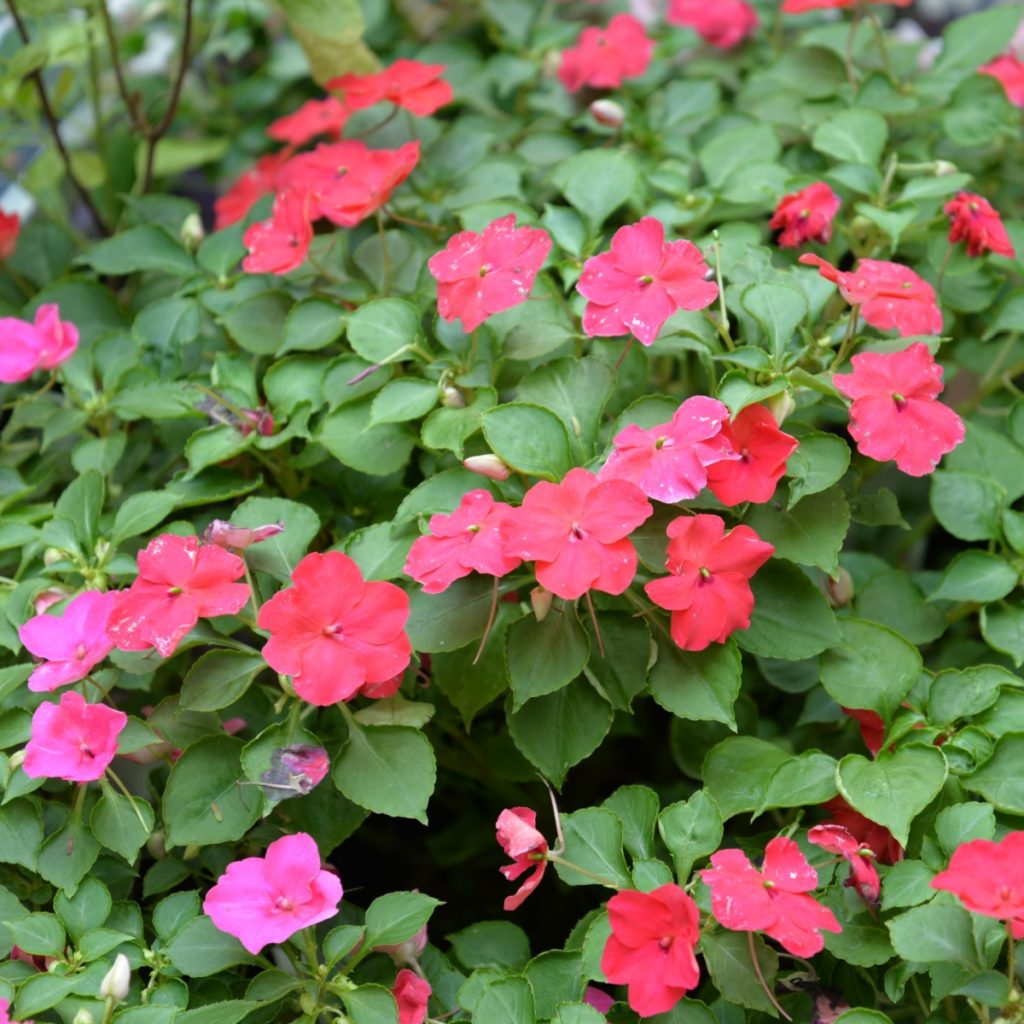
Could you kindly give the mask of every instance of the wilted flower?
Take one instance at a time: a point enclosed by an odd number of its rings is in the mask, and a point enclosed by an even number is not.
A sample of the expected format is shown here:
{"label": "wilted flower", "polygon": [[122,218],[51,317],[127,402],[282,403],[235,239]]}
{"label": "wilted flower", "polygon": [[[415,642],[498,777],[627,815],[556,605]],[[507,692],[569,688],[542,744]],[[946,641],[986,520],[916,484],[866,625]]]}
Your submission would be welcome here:
{"label": "wilted flower", "polygon": [[227,520],[214,519],[206,528],[200,538],[203,543],[212,544],[227,550],[244,550],[253,544],[267,540],[284,532],[285,527],[282,519],[275,523],[249,528],[236,526]]}

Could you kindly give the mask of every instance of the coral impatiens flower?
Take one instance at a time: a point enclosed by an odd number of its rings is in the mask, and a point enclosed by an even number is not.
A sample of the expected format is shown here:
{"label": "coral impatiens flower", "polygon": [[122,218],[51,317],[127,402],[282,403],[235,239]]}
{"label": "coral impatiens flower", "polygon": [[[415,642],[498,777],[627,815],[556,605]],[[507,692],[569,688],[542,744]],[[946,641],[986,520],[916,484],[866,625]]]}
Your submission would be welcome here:
{"label": "coral impatiens flower", "polygon": [[968,910],[985,916],[1010,921],[1014,939],[1024,938],[1024,831],[1008,833],[1000,842],[978,839],[961,844],[954,852],[947,869],[937,874],[931,881],[931,887],[954,893]]}
{"label": "coral impatiens flower", "polygon": [[335,97],[329,96],[323,99],[313,99],[309,100],[292,113],[279,118],[272,122],[267,129],[267,135],[273,139],[296,146],[301,146],[320,135],[339,137],[350,113],[345,105]]}
{"label": "coral impatiens flower", "polygon": [[990,62],[978,68],[978,72],[996,78],[1002,85],[1009,101],[1017,107],[1024,107],[1024,62],[1013,53],[1002,55]]}
{"label": "coral impatiens flower", "polygon": [[843,826],[836,824],[823,824],[812,827],[808,832],[808,841],[844,858],[850,864],[850,874],[844,885],[852,886],[864,901],[874,906],[879,902],[880,884],[878,873],[874,863],[875,855],[873,849],[860,841]]}
{"label": "coral impatiens flower", "polygon": [[19,215],[15,213],[6,213],[0,209],[0,262],[5,261],[15,254],[17,242],[21,227],[21,223]]}
{"label": "coral impatiens flower", "polygon": [[666,320],[680,309],[693,311],[705,308],[718,296],[717,284],[705,279],[710,272],[701,252],[691,241],[664,242],[664,225],[654,217],[644,217],[638,223],[620,228],[613,236],[609,251],[586,260],[576,289],[588,300],[583,317],[583,329],[588,336],[617,336],[631,334],[645,345],[651,345]]}
{"label": "coral impatiens flower", "polygon": [[778,204],[769,225],[772,230],[780,231],[777,241],[780,247],[798,247],[809,241],[827,243],[831,236],[833,220],[841,205],[840,197],[824,182],[816,182],[798,191],[785,195]]}
{"label": "coral impatiens flower", "polygon": [[425,64],[415,60],[400,59],[379,73],[364,75],[348,74],[328,80],[326,88],[344,93],[345,105],[351,110],[359,110],[383,101],[388,101],[418,116],[428,116],[453,100],[452,86],[440,77],[446,66],[441,64]]}
{"label": "coral impatiens flower", "polygon": [[756,10],[745,0],[714,0],[713,4],[704,0],[671,0],[667,16],[668,23],[692,28],[709,44],[722,49],[732,48],[752,34],[760,24]]}
{"label": "coral impatiens flower", "polygon": [[458,508],[450,515],[436,514],[429,519],[430,534],[418,538],[411,547],[403,571],[421,584],[426,593],[441,593],[453,582],[474,572],[500,577],[521,565],[521,558],[506,555],[503,551],[499,527],[512,507],[502,502],[496,502],[488,490],[476,489],[464,495]]}
{"label": "coral impatiens flower", "polygon": [[25,774],[33,778],[55,778],[82,783],[100,779],[115,756],[118,736],[127,723],[127,714],[102,704],[90,704],[76,691],[66,691],[61,696],[59,704],[45,703],[38,707],[32,717],[31,738],[26,746],[23,767]]}
{"label": "coral impatiens flower", "polygon": [[364,684],[386,682],[404,671],[411,659],[411,646],[404,628],[409,614],[409,596],[393,583],[365,581],[357,564],[344,553],[334,551],[305,555],[291,575],[293,585],[277,593],[259,609],[258,626],[272,634],[263,649],[263,657],[275,671],[292,677],[297,694],[313,705],[326,706],[353,698]]}
{"label": "coral impatiens flower", "polygon": [[904,852],[902,847],[887,828],[872,821],[850,807],[841,796],[836,796],[821,806],[832,816],[829,820],[823,823],[840,825],[852,834],[863,845],[868,847],[873,851],[878,862],[889,865],[894,864],[903,859]]}
{"label": "coral impatiens flower", "polygon": [[278,174],[291,157],[291,151],[286,149],[274,154],[263,156],[231,186],[231,188],[214,202],[215,218],[215,229],[219,231],[243,219],[258,201],[273,192]]}
{"label": "coral impatiens flower", "polygon": [[559,484],[542,481],[534,485],[524,496],[522,506],[509,512],[500,527],[505,554],[535,562],[537,580],[543,587],[565,600],[575,600],[591,589],[615,595],[623,593],[633,580],[638,560],[636,550],[627,537],[653,513],[652,507],[638,487],[624,480],[599,481],[595,475],[582,468],[573,468]]}
{"label": "coral impatiens flower", "polygon": [[723,403],[705,396],[695,396],[683,401],[669,422],[646,430],[636,425],[627,426],[614,437],[614,449],[599,474],[600,480],[621,479],[635,483],[648,497],[667,503],[674,503],[695,497],[707,485],[707,467],[723,460],[739,458],[722,435],[722,426],[730,413]]}
{"label": "coral impatiens flower", "polygon": [[504,911],[516,910],[539,885],[547,867],[548,842],[536,828],[536,812],[526,806],[502,810],[496,822],[497,840],[504,852],[513,860],[512,864],[503,866],[498,870],[511,882],[530,870],[534,871],[520,886],[517,892],[505,899],[503,905]]}
{"label": "coral impatiens flower", "polygon": [[426,1019],[428,1005],[432,990],[430,984],[410,969],[406,968],[399,971],[391,991],[398,1008],[398,1024],[423,1024]]}
{"label": "coral impatiens flower", "polygon": [[343,893],[342,884],[337,876],[321,867],[321,859],[315,840],[308,834],[301,832],[281,837],[269,845],[265,857],[251,857],[232,862],[204,898],[203,911],[220,931],[235,936],[250,953],[257,954],[268,944],[284,942],[301,929],[335,917]]}
{"label": "coral impatiens flower", "polygon": [[[781,9],[783,13],[801,13],[821,9],[840,9],[854,7],[860,0],[784,0]],[[866,0],[867,4],[880,5],[889,5],[901,7],[909,6],[914,0]]]}
{"label": "coral impatiens flower", "polygon": [[607,902],[611,932],[601,958],[601,969],[610,983],[628,985],[628,1005],[643,1018],[667,1012],[690,990],[698,986],[700,974],[694,951],[699,935],[699,913],[696,903],[677,885],[669,883],[646,893],[630,890],[619,892]]}
{"label": "coral impatiens flower", "polygon": [[851,358],[853,373],[833,375],[832,382],[841,393],[851,399],[849,431],[862,455],[881,462],[895,460],[898,468],[912,477],[932,473],[942,456],[964,441],[965,431],[964,423],[953,410],[935,399],[943,388],[943,371],[924,343],[919,342],[898,353],[860,353]]}
{"label": "coral impatiens flower", "polygon": [[20,319],[11,317],[0,318],[0,383],[16,383],[27,379],[38,370],[53,370],[72,356],[78,347],[79,335],[77,328],[69,322],[60,320],[58,306],[54,304],[45,304],[38,307],[32,324]]}
{"label": "coral impatiens flower", "polygon": [[653,580],[644,586],[648,596],[656,605],[671,611],[671,636],[681,650],[702,651],[711,644],[724,642],[735,630],[748,628],[755,601],[748,581],[775,551],[773,546],[761,540],[749,526],[739,525],[726,534],[724,520],[717,515],[699,514],[675,518],[666,529],[669,539],[666,567],[672,575]]}
{"label": "coral impatiens flower", "polygon": [[1016,254],[999,214],[985,198],[973,193],[961,192],[944,206],[944,211],[951,219],[949,241],[954,244],[961,241],[967,241],[968,256],[977,258],[989,251],[1012,259]]}
{"label": "coral impatiens flower", "polygon": [[309,196],[299,190],[286,190],[276,194],[271,219],[250,225],[242,240],[250,253],[242,261],[243,269],[250,273],[264,273],[285,274],[297,268],[305,261],[313,236]]}
{"label": "coral impatiens flower", "polygon": [[818,875],[792,839],[778,836],[767,844],[762,872],[757,870],[740,849],[719,850],[710,857],[712,867],[699,872],[711,891],[712,913],[717,921],[728,929],[740,931],[762,931],[795,956],[808,957],[820,952],[824,945],[823,931],[838,933],[842,930],[832,911],[807,894],[818,886]]}
{"label": "coral impatiens flower", "polygon": [[717,462],[708,468],[708,486],[723,505],[732,506],[745,502],[763,503],[772,499],[778,482],[785,473],[788,457],[798,448],[798,440],[780,430],[772,413],[764,406],[756,404],[746,407],[733,419],[722,425],[722,435],[737,455],[736,459]]}
{"label": "coral impatiens flower", "polygon": [[562,52],[558,75],[568,92],[575,92],[585,86],[596,88],[618,88],[624,79],[642,76],[647,69],[654,49],[654,42],[647,35],[642,23],[632,15],[618,14],[612,18],[606,29],[589,27],[582,30],[575,46]]}
{"label": "coral impatiens flower", "polygon": [[169,657],[200,618],[237,614],[250,598],[249,585],[233,582],[245,574],[242,558],[213,545],[202,545],[195,536],[186,537],[162,533],[137,555],[139,574],[129,589],[118,594],[106,630],[120,650],[139,651],[154,647],[162,657]]}
{"label": "coral impatiens flower", "polygon": [[896,330],[902,337],[941,333],[943,321],[933,287],[908,267],[888,261],[861,259],[852,272],[842,272],[816,254],[804,254],[798,259],[801,263],[817,266],[821,275],[838,286],[842,295],[851,305],[859,306],[865,322],[881,330]]}
{"label": "coral impatiens flower", "polygon": [[38,614],[17,630],[22,643],[33,655],[46,660],[34,669],[28,680],[28,689],[35,692],[48,692],[85,678],[97,664],[104,660],[114,647],[114,641],[107,635],[106,626],[115,603],[115,594],[110,592],[84,591],[71,600],[61,615]]}
{"label": "coral impatiens flower", "polygon": [[515,213],[490,222],[481,233],[463,231],[451,236],[444,250],[433,255],[427,263],[431,273],[438,283],[438,312],[447,322],[460,318],[465,332],[471,332],[493,314],[509,309],[527,300],[535,279],[551,248],[551,239],[545,231],[525,226],[515,227]]}

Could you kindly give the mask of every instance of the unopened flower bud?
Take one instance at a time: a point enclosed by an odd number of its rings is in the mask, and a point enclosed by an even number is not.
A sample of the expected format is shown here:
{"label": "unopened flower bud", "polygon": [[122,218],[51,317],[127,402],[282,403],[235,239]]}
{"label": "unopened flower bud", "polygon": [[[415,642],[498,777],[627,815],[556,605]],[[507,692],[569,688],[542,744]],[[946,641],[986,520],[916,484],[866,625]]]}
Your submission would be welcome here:
{"label": "unopened flower bud", "polygon": [[561,52],[557,50],[549,50],[543,55],[542,64],[542,75],[546,78],[555,78],[561,65],[562,57]]}
{"label": "unopened flower bud", "polygon": [[792,396],[788,391],[781,394],[774,396],[765,403],[780,427],[788,416],[795,410],[796,404]]}
{"label": "unopened flower bud", "polygon": [[48,567],[66,559],[66,554],[63,550],[53,547],[48,547],[44,552],[43,557],[44,564]]}
{"label": "unopened flower bud", "polygon": [[36,615],[41,615],[50,607],[64,600],[70,596],[68,592],[60,588],[53,587],[45,590],[40,593],[34,598],[33,605]]}
{"label": "unopened flower bud", "polygon": [[537,621],[540,622],[544,620],[550,610],[554,594],[542,587],[538,586],[531,591],[530,596],[531,605]]}
{"label": "unopened flower bud", "polygon": [[96,541],[94,550],[96,558],[100,560],[103,560],[109,552],[111,546],[109,541],[101,538]]}
{"label": "unopened flower bud", "polygon": [[283,532],[285,528],[283,521],[251,528],[238,527],[228,521],[215,519],[207,526],[201,537],[202,543],[211,544],[227,549],[243,550],[255,543],[262,542]]}
{"label": "unopened flower bud", "polygon": [[510,467],[494,454],[486,454],[467,457],[463,462],[463,466],[468,470],[493,480],[502,481],[508,479],[511,473]]}
{"label": "unopened flower bud", "polygon": [[10,756],[8,763],[9,769],[12,773],[21,766],[25,758],[25,749],[20,749]]}
{"label": "unopened flower bud", "polygon": [[425,924],[413,937],[399,944],[375,946],[375,951],[388,954],[399,967],[416,960],[423,952],[427,943],[427,928]]}
{"label": "unopened flower bud", "polygon": [[830,600],[834,606],[839,607],[847,605],[854,598],[855,588],[851,575],[845,568],[839,567],[835,580],[830,577],[826,579],[826,590]]}
{"label": "unopened flower bud", "polygon": [[465,398],[460,390],[454,386],[448,385],[442,389],[441,397],[441,401],[443,405],[449,408],[461,409],[466,407],[466,403]]}
{"label": "unopened flower bud", "polygon": [[599,124],[616,129],[623,125],[625,118],[625,112],[621,105],[610,99],[597,99],[590,104],[589,111],[591,115]]}
{"label": "unopened flower bud", "polygon": [[205,233],[199,213],[192,212],[186,217],[181,225],[180,236],[185,248],[190,252],[194,252],[205,237]]}
{"label": "unopened flower bud", "polygon": [[163,859],[166,855],[166,833],[161,830],[150,834],[146,841],[147,850],[154,859],[159,860]]}
{"label": "unopened flower bud", "polygon": [[131,972],[130,964],[124,953],[118,953],[112,966],[104,977],[100,984],[99,991],[100,998],[111,999],[117,1002],[123,1001],[127,996],[130,988]]}
{"label": "unopened flower bud", "polygon": [[72,1024],[95,1024],[95,1019],[92,1013],[87,1009],[83,1007],[78,1011],[73,1019]]}
{"label": "unopened flower bud", "polygon": [[934,173],[936,177],[948,176],[959,173],[957,166],[949,161],[943,160],[936,160],[934,164]]}

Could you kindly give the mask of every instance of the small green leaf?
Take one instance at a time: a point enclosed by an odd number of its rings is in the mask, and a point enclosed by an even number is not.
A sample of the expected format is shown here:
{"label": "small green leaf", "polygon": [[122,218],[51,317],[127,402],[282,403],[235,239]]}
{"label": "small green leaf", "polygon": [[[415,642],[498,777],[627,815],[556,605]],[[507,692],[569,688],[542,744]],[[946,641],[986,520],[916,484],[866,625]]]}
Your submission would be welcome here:
{"label": "small green leaf", "polygon": [[543,408],[525,403],[508,403],[489,410],[480,418],[484,436],[493,452],[515,469],[526,474],[550,480],[559,480],[574,466],[568,436],[562,423],[554,414]]}
{"label": "small green leaf", "polygon": [[687,800],[670,805],[663,810],[658,820],[658,830],[672,856],[679,879],[688,879],[694,863],[716,851],[721,844],[723,836],[723,825],[722,816],[714,800],[706,789],[700,789]]}
{"label": "small green leaf", "polygon": [[92,831],[105,847],[119,854],[130,863],[134,863],[137,854],[152,832],[154,824],[154,814],[148,802],[137,797],[132,799],[107,788],[93,809],[90,820]]}
{"label": "small green leaf", "polygon": [[865,164],[874,167],[879,166],[888,138],[888,128],[885,120],[877,111],[866,108],[855,108],[841,111],[819,124],[813,135],[812,144],[814,149],[840,162]]}
{"label": "small green leaf", "polygon": [[367,909],[365,917],[365,942],[372,947],[383,945],[397,945],[411,938],[424,927],[435,909],[441,905],[440,901],[419,892],[392,892],[375,899]]}
{"label": "small green leaf", "polygon": [[937,589],[930,596],[930,601],[939,599],[985,603],[997,600],[1007,595],[1016,587],[1019,577],[1017,570],[1003,558],[981,550],[973,549],[959,554],[948,566]]}
{"label": "small green leaf", "polygon": [[203,655],[190,667],[182,686],[180,707],[197,711],[213,711],[229,706],[243,695],[257,674],[268,667],[260,655],[230,650],[214,650]]}
{"label": "small green leaf", "polygon": [[[629,888],[630,878],[623,854],[623,832],[621,820],[611,811],[603,808],[589,807],[570,814],[561,814],[562,827],[566,845],[565,860],[612,882],[618,888]],[[562,880],[570,886],[597,884],[594,879],[556,863],[555,868]]]}
{"label": "small green leaf", "polygon": [[567,685],[583,671],[590,655],[590,645],[572,604],[566,603],[560,608],[553,608],[541,622],[530,614],[511,624],[506,633],[508,672],[514,698],[514,707],[518,710],[529,700],[555,691]]}

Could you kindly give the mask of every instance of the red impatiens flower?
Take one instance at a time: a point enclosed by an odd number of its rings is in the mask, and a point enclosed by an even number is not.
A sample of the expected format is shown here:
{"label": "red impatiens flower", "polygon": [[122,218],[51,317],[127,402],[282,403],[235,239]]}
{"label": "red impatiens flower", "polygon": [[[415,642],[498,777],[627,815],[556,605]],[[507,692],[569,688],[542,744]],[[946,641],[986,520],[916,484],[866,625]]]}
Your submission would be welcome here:
{"label": "red impatiens flower", "polygon": [[779,231],[778,244],[782,247],[798,247],[809,241],[827,243],[831,236],[832,222],[841,205],[840,197],[824,182],[816,182],[801,190],[785,195],[778,204],[770,223],[770,229]]}
{"label": "red impatiens flower", "polygon": [[61,696],[59,704],[45,703],[38,707],[32,716],[31,737],[25,749],[24,773],[32,778],[55,778],[81,783],[97,780],[102,777],[116,753],[118,736],[127,723],[127,714],[102,704],[90,704],[76,691],[65,691]]}
{"label": "red impatiens flower", "polygon": [[[785,0],[781,8],[783,13],[802,13],[808,11],[820,9],[838,9],[854,7],[858,0]],[[884,4],[902,7],[909,6],[914,0],[866,0],[867,3],[879,5]]]}
{"label": "red impatiens flower", "polygon": [[1014,54],[1005,54],[978,68],[979,73],[989,75],[997,79],[1003,87],[1010,102],[1017,107],[1024,107],[1024,62]]}
{"label": "red impatiens flower", "polygon": [[1024,830],[1007,834],[1000,842],[978,839],[961,844],[954,852],[947,869],[937,874],[931,881],[931,887],[954,893],[968,910],[985,916],[1010,921],[1014,939],[1024,938]]}
{"label": "red impatiens flower", "polygon": [[430,984],[410,969],[406,968],[399,971],[391,991],[398,1008],[398,1024],[423,1024],[426,1019],[429,1000],[432,992]]}
{"label": "red impatiens flower", "polygon": [[356,562],[341,552],[307,554],[297,565],[291,576],[293,585],[277,593],[259,609],[258,626],[272,634],[262,651],[265,661],[278,672],[292,677],[297,694],[313,705],[326,706],[353,698],[364,684],[383,682],[404,671],[411,659],[411,646],[404,628],[409,614],[409,596],[393,583],[365,581]]}
{"label": "red impatiens flower", "polygon": [[844,885],[851,886],[870,906],[879,902],[880,884],[878,873],[874,863],[875,854],[871,847],[861,842],[845,828],[837,824],[823,824],[812,827],[808,832],[808,841],[844,858],[850,864],[850,874]]}
{"label": "red impatiens flower", "polygon": [[866,747],[873,756],[877,756],[883,745],[886,731],[886,727],[884,721],[878,713],[872,710],[851,708],[843,706],[841,709],[843,713],[857,722],[860,730],[862,739]]}
{"label": "red impatiens flower", "polygon": [[339,137],[349,115],[349,111],[344,104],[335,97],[329,96],[323,99],[310,99],[292,113],[279,118],[272,122],[267,129],[267,134],[270,138],[295,146],[301,146],[320,135]]}
{"label": "red impatiens flower", "polygon": [[836,796],[821,806],[832,817],[822,824],[835,824],[843,827],[853,835],[863,846],[867,846],[873,851],[878,862],[889,865],[894,864],[903,859],[904,852],[902,847],[887,828],[872,821],[853,809],[841,796]]}
{"label": "red impatiens flower", "polygon": [[643,25],[637,18],[627,14],[618,14],[612,18],[607,28],[589,27],[582,30],[574,47],[562,52],[558,76],[567,90],[573,93],[586,85],[595,88],[618,88],[624,79],[638,77],[646,71],[653,53],[654,43],[647,35]]}
{"label": "red impatiens flower", "polygon": [[601,958],[601,969],[610,983],[628,985],[628,1005],[643,1018],[667,1012],[690,990],[699,985],[700,973],[694,952],[699,936],[699,913],[696,903],[677,885],[668,883],[646,893],[629,890],[619,892],[607,902],[611,932]]}
{"label": "red impatiens flower", "polygon": [[979,195],[966,192],[961,192],[944,206],[944,211],[951,219],[949,238],[951,244],[966,240],[969,257],[978,257],[989,251],[1012,259],[1016,254],[999,214],[986,199]]}
{"label": "red impatiens flower", "polygon": [[714,4],[702,0],[671,0],[667,16],[667,22],[692,28],[708,43],[722,49],[732,48],[752,34],[759,25],[759,19],[756,10],[745,0],[715,0]]}
{"label": "red impatiens flower", "polygon": [[329,80],[325,88],[343,92],[346,106],[351,110],[359,110],[384,101],[388,101],[418,116],[428,116],[452,100],[453,92],[451,85],[439,77],[445,69],[445,65],[425,64],[411,59],[400,59],[379,73],[364,75],[348,74]]}
{"label": "red impatiens flower", "polygon": [[837,284],[843,297],[852,305],[859,306],[866,323],[882,330],[897,330],[902,337],[924,334],[940,334],[943,322],[933,287],[909,268],[893,262],[865,259],[860,260],[852,272],[842,272],[816,254],[804,254],[798,259],[801,263],[817,266],[822,276]]}
{"label": "red impatiens flower", "polygon": [[588,336],[617,336],[632,334],[645,345],[651,345],[666,320],[680,309],[693,311],[708,307],[718,295],[717,284],[705,279],[710,271],[699,249],[691,242],[684,240],[665,243],[663,224],[654,217],[644,217],[638,223],[620,228],[613,236],[609,251],[590,258],[584,266],[576,288],[588,301],[583,317],[583,329]]}
{"label": "red impatiens flower", "polygon": [[428,262],[429,270],[438,283],[438,313],[448,322],[460,318],[465,332],[471,332],[493,314],[509,309],[527,300],[535,278],[551,248],[551,239],[545,231],[525,226],[515,227],[515,213],[490,222],[481,233],[463,231],[451,236],[444,250],[433,255]]}
{"label": "red impatiens flower", "polygon": [[745,502],[763,503],[772,499],[778,482],[785,473],[788,458],[798,447],[797,439],[780,430],[772,413],[764,406],[757,404],[746,407],[732,420],[723,424],[722,435],[738,455],[737,459],[718,462],[708,468],[708,486],[719,500],[729,507]]}
{"label": "red impatiens flower", "polygon": [[514,862],[499,869],[506,879],[513,881],[532,868],[534,872],[523,882],[517,892],[505,899],[503,905],[504,911],[516,910],[539,885],[547,867],[548,842],[536,828],[536,812],[526,806],[502,810],[496,822],[497,840],[502,849]]}
{"label": "red impatiens flower", "polygon": [[246,230],[243,241],[249,252],[242,264],[244,270],[251,273],[264,273],[285,274],[299,267],[305,260],[313,235],[310,213],[310,203],[308,195],[298,190],[286,190],[276,195],[271,219],[253,224]]}
{"label": "red impatiens flower", "polygon": [[654,512],[639,487],[624,480],[599,481],[597,476],[582,468],[573,468],[559,484],[542,481],[534,485],[524,496],[522,507],[509,511],[500,528],[505,555],[534,561],[538,583],[557,596],[570,601],[593,589],[618,596],[628,588],[636,573],[637,553],[627,536]]}
{"label": "red impatiens flower", "polygon": [[941,457],[963,442],[965,433],[964,423],[953,410],[935,399],[942,390],[942,367],[937,364],[924,343],[919,342],[898,353],[861,353],[852,357],[853,373],[833,375],[832,382],[841,393],[852,399],[850,432],[862,454],[877,461],[895,460],[898,468],[912,477],[933,472]]}
{"label": "red impatiens flower", "polygon": [[795,956],[808,957],[820,952],[824,945],[822,930],[838,933],[842,930],[832,911],[807,894],[818,886],[818,875],[792,839],[777,836],[767,844],[762,872],[757,870],[740,849],[719,850],[710,857],[712,867],[699,872],[711,891],[712,912],[717,921],[728,929],[740,931],[762,931]]}
{"label": "red impatiens flower", "polygon": [[614,449],[599,474],[600,480],[621,479],[635,483],[648,497],[667,503],[673,503],[695,497],[707,484],[708,467],[720,461],[739,458],[722,434],[723,423],[728,417],[728,409],[723,403],[705,396],[696,396],[683,401],[669,422],[646,430],[636,425],[627,426],[614,437]]}
{"label": "red impatiens flower", "polygon": [[521,565],[521,559],[504,554],[499,529],[511,506],[495,500],[487,490],[477,489],[464,495],[458,508],[450,515],[435,514],[429,521],[430,534],[416,539],[411,548],[404,567],[404,572],[422,584],[425,593],[441,593],[453,582],[474,571],[499,578]]}
{"label": "red impatiens flower", "polygon": [[242,559],[214,545],[202,545],[195,536],[184,537],[172,534],[162,534],[152,540],[137,556],[139,574],[129,589],[118,594],[106,630],[120,650],[139,651],[154,647],[162,657],[169,657],[200,618],[235,614],[243,608],[250,596],[249,585],[233,582],[243,576],[245,569]]}
{"label": "red impatiens flower", "polygon": [[739,525],[726,534],[724,520],[717,515],[700,514],[675,518],[666,529],[669,539],[666,567],[672,575],[646,583],[645,592],[656,605],[671,611],[671,636],[681,650],[702,651],[711,644],[724,642],[735,630],[748,628],[755,601],[748,581],[775,551],[773,546],[761,540],[749,526]]}
{"label": "red impatiens flower", "polygon": [[14,255],[21,226],[20,216],[15,213],[6,213],[0,209],[0,262],[5,261]]}
{"label": "red impatiens flower", "polygon": [[214,203],[215,217],[215,229],[219,231],[243,219],[259,200],[273,192],[278,173],[292,156],[291,151],[286,149],[279,152],[261,157],[258,162],[238,179],[225,194],[219,197]]}

